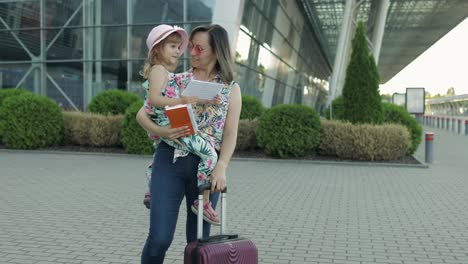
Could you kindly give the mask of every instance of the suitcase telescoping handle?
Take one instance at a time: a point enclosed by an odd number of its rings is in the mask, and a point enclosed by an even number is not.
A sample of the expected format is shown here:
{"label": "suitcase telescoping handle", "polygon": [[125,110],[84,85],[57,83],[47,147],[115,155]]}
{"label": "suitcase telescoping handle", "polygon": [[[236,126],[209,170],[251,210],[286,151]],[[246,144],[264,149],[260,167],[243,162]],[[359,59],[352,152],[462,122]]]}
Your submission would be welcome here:
{"label": "suitcase telescoping handle", "polygon": [[[203,236],[203,207],[204,203],[203,198],[203,191],[211,189],[211,183],[207,183],[198,187],[199,191],[198,198],[198,204],[197,229],[197,238],[202,240]],[[226,199],[227,187],[225,187],[221,192],[221,215],[220,222],[221,220],[220,233],[221,235],[226,233]]]}

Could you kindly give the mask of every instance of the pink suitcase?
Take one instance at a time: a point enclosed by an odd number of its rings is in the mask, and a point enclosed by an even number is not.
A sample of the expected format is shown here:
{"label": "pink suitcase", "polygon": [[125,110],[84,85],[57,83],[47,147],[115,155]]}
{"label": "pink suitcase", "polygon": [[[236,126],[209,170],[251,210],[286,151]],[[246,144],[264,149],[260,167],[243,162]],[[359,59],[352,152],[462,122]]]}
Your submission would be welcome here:
{"label": "pink suitcase", "polygon": [[[226,188],[221,194],[221,234],[202,239],[203,229],[202,205],[198,207],[198,223],[197,234],[198,240],[190,242],[185,249],[184,260],[184,264],[258,264],[258,254],[256,246],[251,240],[240,238],[236,235],[229,235],[225,234],[226,228]],[[210,187],[207,185],[200,188],[198,199],[200,205],[203,204],[203,198],[202,191]]]}

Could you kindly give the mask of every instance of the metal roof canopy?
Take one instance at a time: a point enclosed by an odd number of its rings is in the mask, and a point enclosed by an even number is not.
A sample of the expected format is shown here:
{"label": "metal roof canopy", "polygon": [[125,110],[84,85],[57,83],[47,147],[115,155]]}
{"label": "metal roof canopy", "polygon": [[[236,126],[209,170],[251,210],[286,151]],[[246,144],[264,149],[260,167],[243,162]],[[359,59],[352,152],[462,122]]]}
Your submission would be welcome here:
{"label": "metal roof canopy", "polygon": [[[468,1],[464,0],[390,0],[390,5],[388,12],[378,66],[380,75],[381,83],[385,83],[451,30],[468,16]],[[331,64],[334,60],[337,47],[338,38],[343,20],[345,0],[300,0],[305,7],[305,11],[313,28],[317,32]],[[362,20],[366,26],[368,38],[372,39],[373,28],[376,20],[377,7],[380,0],[364,0],[358,9],[357,20]]]}

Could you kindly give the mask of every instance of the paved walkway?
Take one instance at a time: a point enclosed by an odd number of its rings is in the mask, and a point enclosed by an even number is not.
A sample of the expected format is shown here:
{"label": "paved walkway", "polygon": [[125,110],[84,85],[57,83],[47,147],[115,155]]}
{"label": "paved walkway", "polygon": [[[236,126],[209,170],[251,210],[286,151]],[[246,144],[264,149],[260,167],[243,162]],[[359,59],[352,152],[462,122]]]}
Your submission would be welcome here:
{"label": "paved walkway", "polygon": [[[261,263],[340,263],[344,264],[385,263],[405,264],[414,263],[468,263],[468,190],[467,161],[468,137],[436,129],[435,162],[429,169],[316,164],[295,162],[287,163],[233,161],[229,171],[230,194],[228,204],[229,229],[254,240],[258,246]],[[148,212],[141,203],[145,185],[144,170],[149,158],[121,156],[87,155],[0,151],[0,264],[13,264],[80,263],[85,264],[104,263],[139,263],[139,256],[147,234]],[[176,238],[167,255],[167,263],[182,263],[184,225],[180,221],[176,234]],[[181,213],[180,219],[184,219],[185,213]],[[424,151],[420,147],[419,156]]]}

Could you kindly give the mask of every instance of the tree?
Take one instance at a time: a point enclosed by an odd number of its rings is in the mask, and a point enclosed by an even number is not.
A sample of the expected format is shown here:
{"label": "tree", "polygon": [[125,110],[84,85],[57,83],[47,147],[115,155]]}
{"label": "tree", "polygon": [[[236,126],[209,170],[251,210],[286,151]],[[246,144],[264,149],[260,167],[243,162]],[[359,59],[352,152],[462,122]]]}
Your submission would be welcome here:
{"label": "tree", "polygon": [[354,38],[352,42],[352,52],[350,61],[346,72],[345,83],[343,89],[344,113],[344,118],[353,123],[382,123],[383,119],[383,112],[379,88],[379,83],[380,79],[376,65],[373,56],[369,52],[368,46],[366,38],[364,25],[361,20],[357,27]]}
{"label": "tree", "polygon": [[455,95],[455,91],[454,87],[449,87],[451,88],[448,88],[446,95],[449,96],[454,96]]}
{"label": "tree", "polygon": [[431,97],[431,96],[430,92],[426,91],[425,92],[425,99],[430,99]]}

